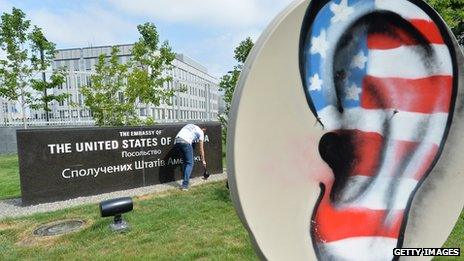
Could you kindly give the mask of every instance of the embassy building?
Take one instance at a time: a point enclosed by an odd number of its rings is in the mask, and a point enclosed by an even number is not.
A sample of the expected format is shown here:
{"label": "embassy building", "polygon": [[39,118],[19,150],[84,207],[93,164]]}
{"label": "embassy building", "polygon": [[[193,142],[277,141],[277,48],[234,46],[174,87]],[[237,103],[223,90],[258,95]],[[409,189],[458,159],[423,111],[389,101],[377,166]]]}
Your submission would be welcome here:
{"label": "embassy building", "polygon": [[[176,54],[176,59],[172,62],[173,68],[165,71],[163,75],[170,75],[174,80],[165,84],[164,88],[184,89],[183,92],[176,92],[175,96],[171,98],[170,104],[163,104],[156,106],[139,103],[135,104],[140,118],[152,117],[157,122],[162,123],[195,120],[196,121],[218,121],[219,103],[221,98],[219,93],[218,80],[209,74],[207,68],[183,54]],[[95,47],[64,49],[58,50],[52,68],[66,68],[66,79],[64,83],[51,91],[54,94],[69,93],[69,97],[66,101],[60,102],[50,102],[49,125],[94,125],[90,109],[85,107],[84,98],[80,91],[82,87],[91,84],[91,77],[95,72],[95,67],[101,54],[110,56],[112,46],[99,46]],[[0,98],[0,126],[22,125],[22,114],[19,105]],[[29,125],[46,125],[45,111],[28,109],[26,113]],[[120,63],[124,63],[130,60],[133,44],[115,46],[119,49],[118,58]],[[123,94],[119,92],[119,98],[123,100]]]}

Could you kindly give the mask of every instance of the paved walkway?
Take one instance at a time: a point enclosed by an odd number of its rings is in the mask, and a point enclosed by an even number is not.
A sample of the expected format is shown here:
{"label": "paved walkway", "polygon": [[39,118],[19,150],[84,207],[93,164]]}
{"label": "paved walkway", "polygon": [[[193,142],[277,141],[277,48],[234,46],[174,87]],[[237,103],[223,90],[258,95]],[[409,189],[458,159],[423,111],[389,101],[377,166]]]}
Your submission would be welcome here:
{"label": "paved walkway", "polygon": [[[180,188],[180,182],[173,182],[150,186],[108,193],[92,196],[76,198],[69,200],[23,207],[22,205],[21,198],[4,200],[0,202],[0,220],[9,217],[18,217],[30,215],[37,213],[41,213],[54,211],[86,204],[97,204],[104,200],[121,197],[131,197],[140,196],[159,193]],[[213,182],[220,181],[227,179],[227,173],[211,175],[208,180],[205,180],[201,177],[191,179],[191,186],[196,186]]]}

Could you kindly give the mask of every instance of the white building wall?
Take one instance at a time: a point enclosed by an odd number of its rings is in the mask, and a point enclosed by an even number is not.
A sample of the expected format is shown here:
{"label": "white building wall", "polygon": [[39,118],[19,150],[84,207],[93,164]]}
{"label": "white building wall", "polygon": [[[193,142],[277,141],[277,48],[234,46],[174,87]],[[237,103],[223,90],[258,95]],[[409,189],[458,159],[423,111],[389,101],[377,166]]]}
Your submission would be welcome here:
{"label": "white building wall", "polygon": [[[208,121],[217,121],[219,96],[218,89],[218,80],[209,74],[204,66],[182,54],[178,54],[173,62],[173,69],[164,72],[164,74],[172,76],[173,81],[165,84],[165,88],[174,88],[187,87],[186,92],[178,92],[171,100],[172,105],[164,104],[155,106],[137,103],[138,114],[141,118],[152,117],[158,122],[168,122],[193,120]],[[50,103],[50,121],[57,125],[66,124],[89,124],[93,122],[90,110],[84,106],[84,100],[80,91],[82,87],[88,84],[98,62],[98,57],[102,54],[110,55],[112,46],[93,47],[58,50],[53,68],[66,67],[67,73],[65,83],[51,91],[55,94],[67,93],[71,95],[68,100],[61,103],[55,102]],[[130,59],[132,45],[119,45],[119,59],[122,64]],[[44,123],[45,115],[43,111],[32,111],[28,112],[29,122],[34,123]],[[0,112],[0,124],[7,121],[7,114]]]}

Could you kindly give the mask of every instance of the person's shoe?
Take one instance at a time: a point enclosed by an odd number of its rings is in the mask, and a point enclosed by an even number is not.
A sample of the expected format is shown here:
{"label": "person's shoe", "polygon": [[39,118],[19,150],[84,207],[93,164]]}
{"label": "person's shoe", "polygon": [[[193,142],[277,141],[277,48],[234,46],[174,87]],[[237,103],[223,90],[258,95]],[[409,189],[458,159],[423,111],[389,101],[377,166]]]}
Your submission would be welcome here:
{"label": "person's shoe", "polygon": [[181,189],[183,191],[189,191],[189,188],[187,187],[181,186],[180,190]]}

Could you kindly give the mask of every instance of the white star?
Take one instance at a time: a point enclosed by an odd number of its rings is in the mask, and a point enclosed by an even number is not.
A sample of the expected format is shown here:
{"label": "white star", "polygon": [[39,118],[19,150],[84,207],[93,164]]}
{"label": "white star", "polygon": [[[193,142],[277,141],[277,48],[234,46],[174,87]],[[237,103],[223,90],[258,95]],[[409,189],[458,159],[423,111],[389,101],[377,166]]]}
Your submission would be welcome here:
{"label": "white star", "polygon": [[323,81],[324,80],[321,80],[318,74],[315,74],[310,80],[310,91],[320,91],[322,87]]}
{"label": "white star", "polygon": [[363,90],[356,85],[357,84],[352,84],[346,91],[346,99],[348,100],[352,100],[356,101],[359,100],[359,96],[362,91]]}
{"label": "white star", "polygon": [[334,3],[333,2],[330,6],[330,10],[334,13],[334,15],[331,19],[331,23],[341,22],[346,21],[349,17],[354,11],[355,10],[351,7],[348,7],[348,5],[347,0],[341,0],[340,4],[338,5]]}
{"label": "white star", "polygon": [[329,49],[328,42],[326,39],[326,31],[324,30],[323,29],[318,37],[313,37],[311,41],[312,43],[311,50],[311,54],[315,54],[319,53],[323,59],[324,57],[325,59],[327,50]]}
{"label": "white star", "polygon": [[365,65],[368,60],[366,56],[365,56],[363,51],[360,51],[355,57],[354,55],[352,62],[350,66],[351,68],[355,68],[358,67],[360,69],[364,69],[365,67]]}

